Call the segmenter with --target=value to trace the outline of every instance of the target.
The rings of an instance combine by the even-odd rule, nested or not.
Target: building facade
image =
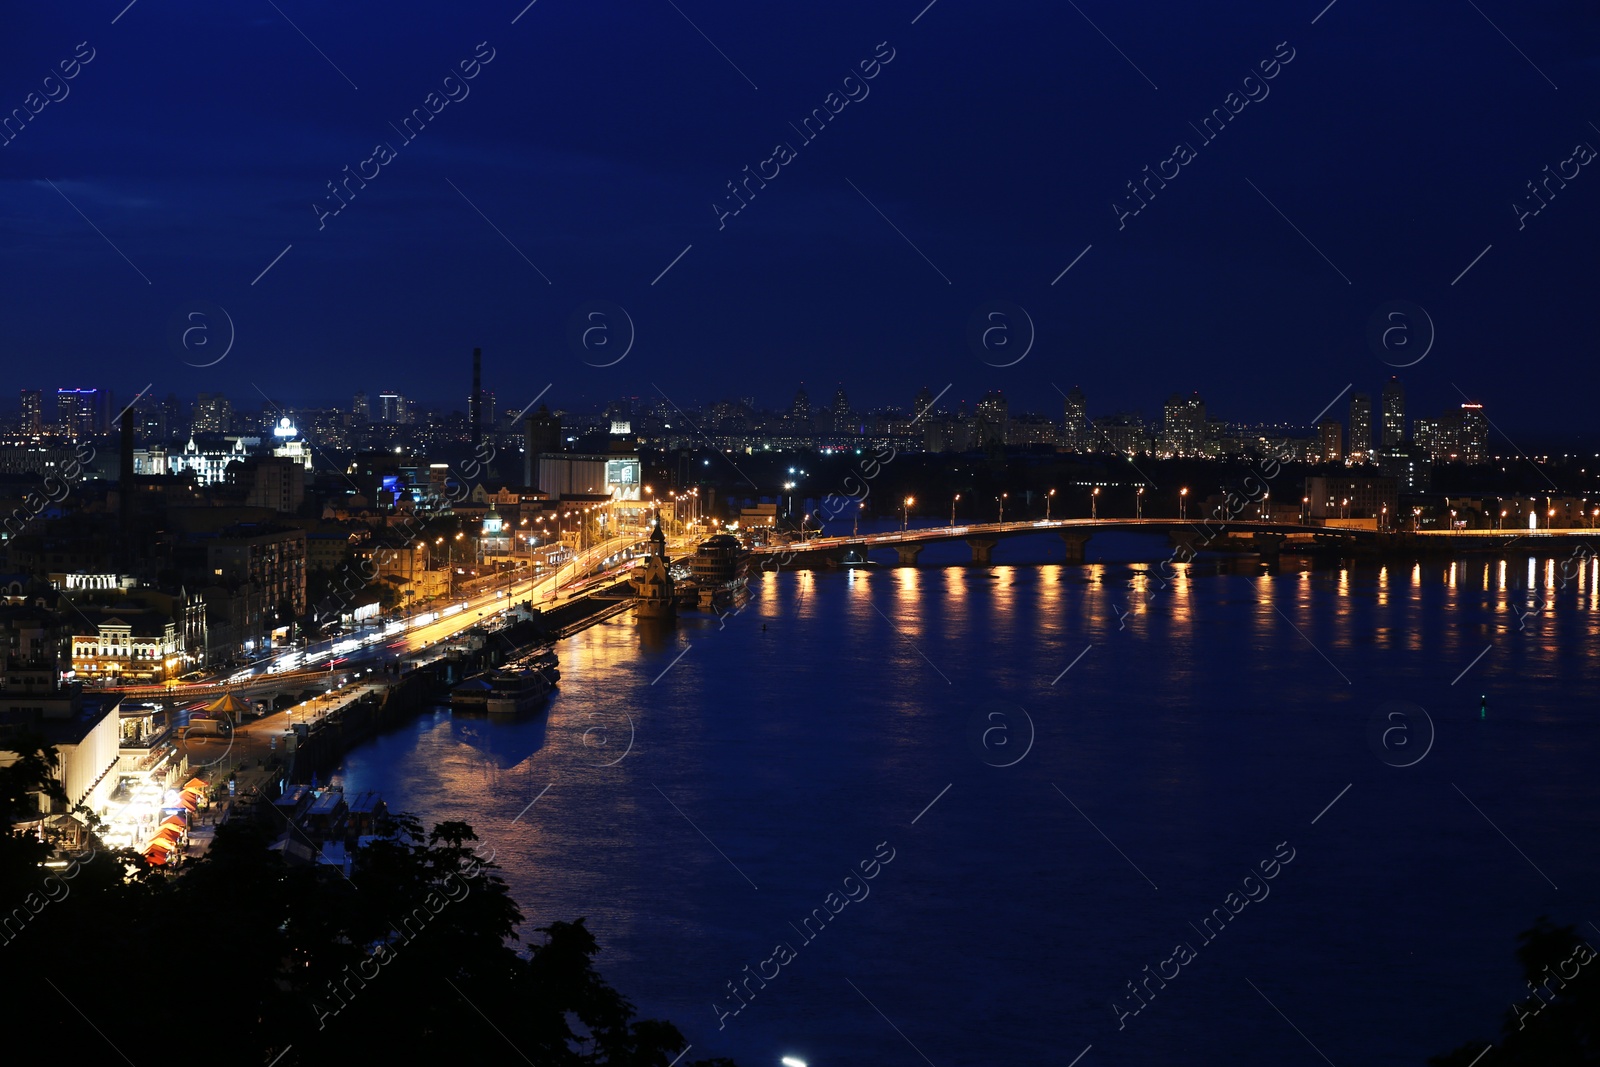
[[[75,676],[86,681],[103,681],[109,684],[156,684],[183,673],[187,668],[180,632],[173,619],[135,605],[113,608],[87,605],[79,607],[80,616],[71,638],[72,668]]]
[[[263,603],[270,609],[286,603],[295,616],[306,611],[306,533],[303,529],[280,528],[250,524],[239,524],[206,541],[206,563],[213,579],[219,585],[253,585],[260,591]]]
[[[1086,396],[1076,385],[1066,395],[1063,401],[1063,425],[1060,443],[1066,451],[1079,454],[1093,451],[1093,433],[1087,414]]]
[[[984,396],[976,405],[976,447],[988,449],[1004,446],[1008,439],[1009,421],[1009,403],[1000,391],[992,391]]]
[[[1195,456],[1203,454],[1207,428],[1206,411],[1204,401],[1196,391],[1186,397],[1176,392],[1170,396],[1164,408],[1162,451],[1175,456]]]
[[[59,388],[56,394],[57,423],[62,433],[75,440],[105,432],[108,398],[104,390],[93,388]]]
[[[1371,397],[1364,393],[1357,393],[1352,395],[1349,407],[1349,418],[1348,457],[1351,462],[1359,463],[1366,462],[1370,457],[1373,439],[1372,418],[1373,414]]]
[[[21,389],[20,394],[20,404],[21,418],[19,429],[24,434],[40,434],[43,430],[42,391],[37,389]]]
[[[1336,418],[1328,418],[1319,423],[1317,436],[1320,458],[1325,462],[1341,462],[1345,456],[1342,444],[1343,427]]]
[[[1381,422],[1382,446],[1387,450],[1405,441],[1405,393],[1404,386],[1397,377],[1391,377],[1382,390],[1380,401],[1381,405]]]
[[[1392,528],[1396,520],[1398,504],[1397,480],[1386,477],[1312,476],[1306,479],[1304,492],[1307,515],[1313,521],[1335,519],[1376,519],[1381,529],[1386,522]]]

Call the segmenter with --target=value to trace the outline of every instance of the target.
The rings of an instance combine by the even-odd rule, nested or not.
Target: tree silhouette
[[[1533,927],[1520,934],[1517,957],[1522,966],[1528,991],[1506,1013],[1499,1042],[1485,1062],[1501,1067],[1593,1067],[1600,1064],[1600,964],[1596,950],[1570,926],[1554,927],[1542,915]],[[1447,1054],[1429,1059],[1431,1067],[1467,1067],[1485,1053],[1485,1041],[1467,1043]]]
[[[259,804],[253,815],[222,824],[205,856],[172,874],[149,867],[131,853],[94,853],[43,899],[41,860],[50,847],[17,834],[0,850],[0,919],[22,908],[0,942],[6,973],[29,976],[7,995],[12,1017],[81,1036],[88,1018],[105,1041],[137,1062],[187,1049],[281,1067],[393,1056],[399,1062],[530,1062],[542,1067],[668,1067],[688,1044],[671,1023],[637,1019],[636,1008],[594,970],[599,944],[582,919],[543,926],[544,941],[517,951],[515,931],[523,916],[470,825],[442,822],[426,833],[411,815],[395,815],[354,855],[349,874],[329,864],[284,859],[305,836],[269,805]],[[32,744],[17,763],[0,769],[0,803],[24,811],[52,767],[50,749]],[[145,960],[158,963],[169,988],[105,980],[103,968]],[[728,1060],[697,1060],[683,1067],[733,1067]]]

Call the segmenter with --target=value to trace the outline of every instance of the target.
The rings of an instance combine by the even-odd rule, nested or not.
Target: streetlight
[[[454,582],[455,570],[453,558],[453,551],[455,542],[462,540],[465,534],[459,531],[449,544],[449,577],[447,585],[447,596],[453,597],[454,593]]]
[[[908,529],[908,524],[909,508],[914,502],[914,497],[910,496],[905,496],[903,503],[903,531]]]
[[[1142,497],[1146,488],[1141,486],[1136,489],[1136,520],[1142,520]]]
[[[1003,525],[1004,500],[1008,497],[1008,493],[1003,492],[997,499],[999,506],[999,524]]]
[[[1385,530],[1387,529],[1387,505],[1386,503],[1382,505],[1381,512],[1380,529]]]
[[[1556,514],[1556,508],[1550,508],[1548,513],[1549,517],[1549,522],[1547,526],[1548,529],[1554,529],[1554,518]]]
[[[1100,486],[1093,487],[1091,495],[1091,520],[1097,519],[1097,499],[1100,492]]]
[[[1056,491],[1053,487],[1048,492],[1046,496],[1046,521],[1050,521],[1050,515],[1051,501]]]
[[[1508,513],[1506,509],[1501,509],[1497,529],[1503,531],[1504,525],[1504,521]]]
[[[962,496],[959,493],[954,495],[952,502],[951,519],[951,525],[952,529],[956,523],[956,505]]]
[[[1187,486],[1180,488],[1180,519],[1186,519],[1186,499],[1188,492]]]
[[[1266,521],[1271,521],[1270,498],[1270,491],[1265,491],[1263,496],[1262,507],[1262,518]]]

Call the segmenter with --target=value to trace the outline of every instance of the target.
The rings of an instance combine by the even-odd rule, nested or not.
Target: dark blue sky
[[[3,360],[8,388],[86,384],[187,395],[215,390],[296,405],[392,386],[426,401],[465,404],[470,348],[484,348],[486,385],[516,407],[553,382],[547,401],[569,407],[659,388],[677,401],[744,395],[784,405],[801,379],[819,401],[841,380],[856,404],[907,403],[924,383],[957,401],[1002,387],[1016,406],[1060,412],[1053,386],[1085,388],[1093,415],[1132,407],[1153,416],[1171,390],[1199,388],[1216,416],[1308,421],[1348,383],[1375,394],[1391,370],[1366,343],[1368,320],[1391,299],[1425,307],[1438,336],[1423,362],[1402,371],[1418,415],[1475,395],[1505,429],[1590,428],[1598,302],[1591,297],[1600,179],[1588,165],[1520,228],[1512,204],[1582,141],[1599,147],[1595,12],[1589,4],[1466,0],[1384,5],[1365,0],[1276,4],[934,3],[763,5],[657,0],[601,5],[558,0],[499,3],[330,5],[116,0],[10,14],[0,48],[0,110],[25,109],[29,93],[61,93],[0,146]],[[569,341],[573,312],[595,300],[625,307],[638,338],[620,364],[590,367]],[[968,345],[971,318],[995,300],[1025,309],[1038,334],[1015,366],[990,367]],[[1196,154],[1121,230],[1112,205],[1181,141]],[[779,141],[795,155],[738,215],[717,220],[728,182],[769,159]],[[362,165],[381,141],[396,153],[338,215],[317,219],[329,182]],[[227,325],[211,321],[211,349],[176,347],[173,320],[201,307],[227,309],[237,339],[217,365]],[[857,94],[809,144],[790,126],[846,88]],[[394,127],[431,94],[462,91],[408,143]],[[1247,91],[1256,94],[1209,144],[1190,126]],[[43,81],[86,40],[95,57],[66,84]],[[490,48],[494,58],[463,86],[445,77]],[[888,48],[894,55],[864,86],[845,77]],[[1292,48],[1294,58],[1263,85],[1245,77]]]

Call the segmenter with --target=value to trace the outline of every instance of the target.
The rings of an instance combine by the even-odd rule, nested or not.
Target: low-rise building
[[[114,782],[110,776],[119,759],[120,722],[118,698],[85,698],[81,686],[67,678],[69,637],[59,614],[45,606],[49,590],[22,603],[12,603],[13,596],[0,609],[0,649],[5,667],[0,676],[0,767],[15,761],[16,754],[5,749],[6,742],[34,736],[57,750],[56,777],[65,792],[66,804],[53,803],[43,793],[38,795],[40,813],[67,812],[80,803],[96,809],[104,803]]]
[[[1306,478],[1304,494],[1308,517],[1314,522],[1333,519],[1344,520],[1360,518],[1378,520],[1379,527],[1395,528],[1398,514],[1398,495],[1396,479],[1387,477],[1318,476]]]
[[[117,606],[80,605],[71,641],[73,673],[80,679],[118,684],[158,683],[184,672],[187,667],[178,627],[172,618],[157,611],[131,603]]]

